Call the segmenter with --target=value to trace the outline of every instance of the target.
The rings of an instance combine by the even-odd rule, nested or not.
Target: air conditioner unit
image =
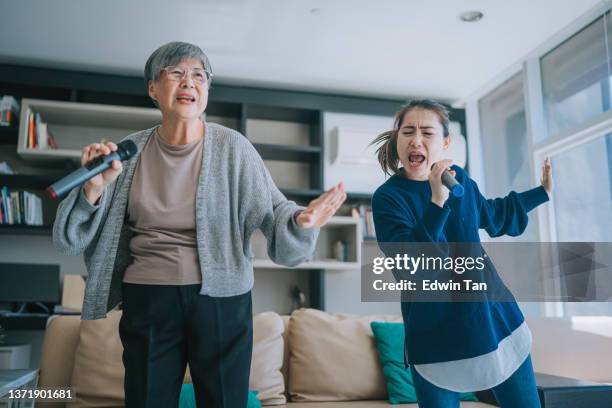
[[[368,145],[378,136],[379,132],[372,130],[359,129],[340,127],[335,127],[332,132],[330,143],[330,164],[337,164],[364,167],[375,167],[379,166],[376,155],[376,147]]]

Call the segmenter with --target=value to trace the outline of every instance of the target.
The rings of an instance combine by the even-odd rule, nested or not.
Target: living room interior
[[[161,117],[143,82],[143,64],[154,49],[170,41],[188,41],[203,48],[215,71],[204,119],[241,132],[254,146],[283,195],[303,206],[342,181],[348,198],[320,232],[312,259],[292,268],[271,262],[263,233],[254,233],[251,243],[255,281],[252,291],[254,343],[250,385],[261,405],[301,408],[398,405],[416,408],[415,395],[392,388],[386,361],[374,322],[402,323],[400,302],[363,300],[365,254],[378,251],[371,201],[375,190],[389,178],[381,171],[372,140],[393,126],[395,112],[412,99],[432,98],[449,108],[452,143],[447,155],[470,175],[487,198],[502,197],[510,191],[524,191],[540,184],[541,165],[549,157],[556,186],[548,203],[530,213],[528,227],[521,236],[492,238],[481,230],[484,243],[595,243],[606,252],[612,239],[612,4],[609,0],[496,2],[439,0],[430,2],[299,2],[242,0],[177,3],[55,0],[47,2],[0,0],[0,149],[0,406],[14,406],[8,398],[9,387],[76,390],[78,396],[68,406],[123,406],[123,370],[118,325],[122,310],[113,310],[105,320],[80,320],[88,272],[82,255],[63,256],[53,245],[53,225],[60,199],[49,198],[45,189],[80,166],[81,147],[104,139],[117,142],[130,133],[157,125]],[[601,257],[597,273],[550,288],[551,301],[517,298],[533,336],[531,353],[542,407],[612,407],[612,300],[610,272],[609,256]],[[466,398],[461,407],[498,406],[494,397],[485,391]],[[558,301],[562,289],[573,293],[572,301]],[[66,407],[66,401],[41,402],[35,405]],[[184,382],[192,383],[188,370]]]

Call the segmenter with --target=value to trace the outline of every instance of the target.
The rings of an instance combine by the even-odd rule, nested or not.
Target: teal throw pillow
[[[404,323],[371,322],[371,326],[376,342],[379,355],[387,385],[389,403],[394,404],[414,403],[417,402],[416,392],[414,388],[413,380],[410,369],[404,367]],[[460,399],[464,401],[477,401],[476,396],[472,393],[461,393]]]
[[[193,384],[183,384],[180,395],[179,404],[178,408],[196,408],[195,394],[194,391]],[[257,398],[258,391],[249,391],[248,397],[247,408],[262,408],[261,402]]]

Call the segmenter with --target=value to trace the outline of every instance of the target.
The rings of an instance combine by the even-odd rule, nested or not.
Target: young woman
[[[511,192],[504,198],[488,200],[481,195],[475,182],[458,166],[452,166],[452,161],[444,158],[451,141],[448,112],[444,106],[432,100],[416,100],[403,107],[396,115],[393,130],[379,135],[373,143],[380,144],[377,153],[383,171],[391,176],[374,194],[372,205],[377,238],[380,243],[425,242],[479,242],[479,229],[483,228],[493,237],[504,235],[520,235],[526,227],[530,210],[547,201],[553,186],[550,162],[545,160],[540,186],[522,193]],[[507,302],[449,302],[445,303],[401,302],[406,338],[405,353],[414,381],[420,408],[459,407],[460,392],[492,389],[501,407],[540,408],[530,356],[531,334],[515,301]],[[462,198],[449,197],[449,190],[441,182],[442,173],[448,170],[463,186],[466,192]]]

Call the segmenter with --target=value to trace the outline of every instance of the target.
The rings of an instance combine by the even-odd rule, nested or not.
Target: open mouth
[[[178,101],[184,103],[190,103],[195,102],[195,97],[191,96],[180,96],[175,99]]]
[[[426,159],[425,155],[415,153],[411,153],[408,158],[410,167],[417,167],[424,163]]]

